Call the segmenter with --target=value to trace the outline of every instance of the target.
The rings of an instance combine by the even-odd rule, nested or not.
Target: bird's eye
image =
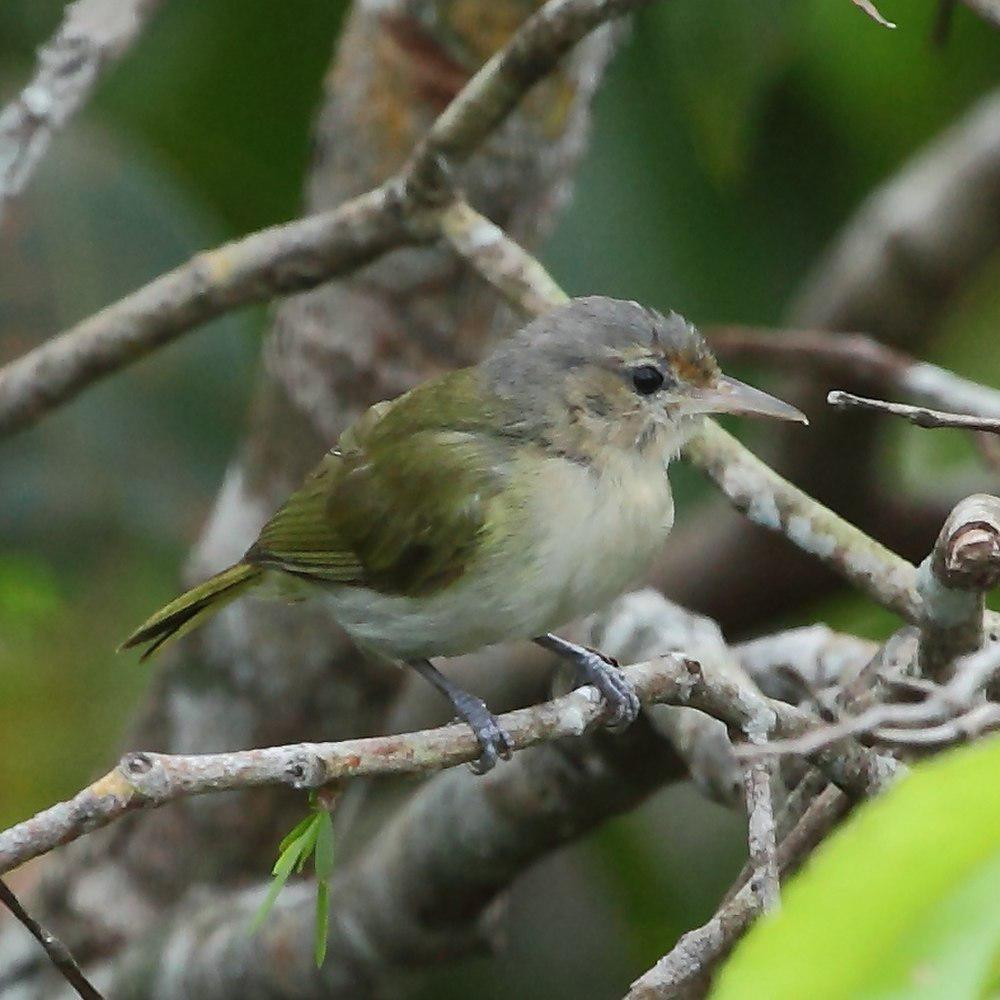
[[[643,395],[649,395],[660,389],[664,382],[664,376],[659,369],[651,365],[642,365],[632,370],[632,380],[636,391]]]

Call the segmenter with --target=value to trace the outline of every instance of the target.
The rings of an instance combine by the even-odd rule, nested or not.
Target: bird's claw
[[[580,678],[582,683],[595,686],[610,709],[606,725],[610,729],[617,731],[623,730],[633,723],[639,714],[641,705],[632,685],[621,671],[617,661],[595,650],[586,649],[586,656],[580,659]]]
[[[468,724],[481,748],[482,752],[477,760],[469,762],[468,767],[477,775],[485,774],[493,768],[499,759],[510,760],[512,755],[511,741],[509,736],[483,702],[469,694],[457,707],[463,720]]]

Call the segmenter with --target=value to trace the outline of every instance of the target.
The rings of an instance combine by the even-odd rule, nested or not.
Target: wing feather
[[[370,587],[384,593],[416,596],[434,592],[465,573],[504,482],[504,443],[476,421],[463,421],[455,406],[456,391],[468,390],[469,373],[461,372],[425,385],[395,401],[372,408],[342,437],[338,448],[327,455],[306,481],[266,525],[246,558],[313,580]],[[444,386],[449,407],[441,407],[433,397],[450,379],[452,384]]]

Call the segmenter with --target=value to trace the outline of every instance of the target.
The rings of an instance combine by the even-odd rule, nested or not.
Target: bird
[[[368,655],[411,666],[442,693],[474,733],[481,752],[471,769],[482,774],[511,755],[511,740],[483,701],[461,687],[431,663],[505,641],[529,639],[572,663],[578,685],[594,684],[606,703],[606,724],[621,729],[635,720],[640,708],[636,693],[614,660],[556,635],[559,628],[606,605],[647,572],[673,526],[674,510],[667,469],[709,413],[730,413],[808,422],[798,409],[722,373],[702,334],[675,312],[663,314],[633,301],[591,295],[571,300],[531,321],[495,346],[478,364],[441,375],[363,413],[265,525],[240,561],[191,589],[152,615],[125,640],[121,648],[143,647],[142,660],[199,625],[235,599],[252,592],[269,600],[320,600],[357,646]]]

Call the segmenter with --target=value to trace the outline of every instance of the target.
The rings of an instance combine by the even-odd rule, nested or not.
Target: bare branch
[[[99,378],[117,370],[202,323],[241,306],[308,289],[357,268],[393,248],[430,240],[439,235],[439,209],[451,199],[448,171],[442,165],[467,159],[483,140],[506,117],[533,84],[550,72],[566,52],[596,26],[641,6],[650,0],[552,0],[527,20],[504,50],[484,65],[436,121],[401,176],[333,210],[261,231],[200,255],[0,369],[0,435],[25,428]]]
[[[895,403],[858,396],[841,390],[829,392],[827,400],[830,405],[839,410],[859,410],[884,413],[900,417],[920,427],[929,429],[946,428],[956,428],[1000,434],[1000,419],[987,418],[963,414],[949,413],[906,404]]]
[[[180,333],[240,306],[305,289],[358,267],[390,248],[434,237],[437,231],[433,213],[403,216],[397,189],[387,185],[329,212],[265,230],[202,253],[0,369],[0,436],[25,428],[99,378],[117,370],[176,338]]]
[[[980,648],[985,638],[985,592],[1000,582],[1000,498],[978,493],[963,500],[954,509],[942,528],[931,554],[922,564],[918,572],[918,587],[923,603],[920,626],[918,666],[922,676],[937,681],[947,681],[951,676],[955,660]]]
[[[118,819],[134,810],[157,807],[180,797],[247,788],[284,785],[299,789],[316,788],[339,779],[376,774],[421,774],[475,759],[481,751],[468,726],[452,726],[412,733],[330,743],[311,743],[217,754],[177,755],[137,752],[125,755],[116,768],[69,800],[58,804],[0,834],[0,873]],[[799,737],[820,725],[810,715],[790,705],[764,698],[750,685],[719,675],[708,674],[698,663],[676,653],[624,668],[642,702],[690,706],[712,715],[755,741],[773,731],[779,737]],[[500,721],[515,750],[560,737],[580,734],[603,721],[607,708],[594,687],[583,687],[557,700],[502,715]],[[862,797],[877,793],[894,780],[899,770],[896,763],[846,739],[820,746],[813,761],[850,794]]]
[[[780,893],[778,863],[776,853],[776,830],[771,789],[771,768],[765,761],[750,761],[745,767],[744,775],[748,820],[748,862],[751,868],[750,885],[758,909],[765,913],[775,911],[780,905]]]
[[[50,961],[82,1000],[103,1000],[102,996],[86,978],[70,951],[61,941],[27,912],[14,893],[4,881],[0,879],[0,901],[29,932],[44,950]]]
[[[704,427],[684,450],[685,456],[705,471],[733,504],[755,523],[784,535],[805,552],[821,560],[882,605],[896,612],[909,621],[915,621],[919,613],[920,600],[915,590],[916,572],[913,566],[841,518],[780,476],[714,422],[706,421]]]
[[[68,6],[58,32],[38,51],[38,65],[34,77],[15,99],[0,111],[0,223],[7,203],[22,191],[44,155],[53,136],[86,101],[104,71],[122,56],[139,35],[163,0],[76,0]]]
[[[796,738],[773,740],[762,746],[736,747],[737,756],[751,758],[766,754],[814,754],[825,745],[865,733],[886,737],[886,741],[895,745],[906,743],[913,746],[941,744],[946,733],[951,733],[956,740],[969,737],[971,722],[957,722],[969,718],[984,729],[994,727],[996,712],[985,710],[979,703],[984,693],[1000,674],[1000,646],[992,642],[982,650],[958,661],[952,678],[947,684],[933,686],[922,702],[877,704],[838,722],[815,728]],[[929,728],[934,733],[925,740],[922,734]]]
[[[420,197],[437,194],[442,184],[442,170],[463,162],[514,108],[531,87],[548,74],[564,55],[586,35],[606,22],[622,17],[647,4],[652,0],[551,0],[528,19],[507,45],[488,60],[432,126],[415,151],[406,172],[406,184]]]
[[[459,255],[527,316],[536,316],[567,301],[568,297],[533,256],[525,251],[501,229],[469,206],[464,200],[458,199],[442,213],[441,221],[442,231]]]
[[[705,332],[715,351],[723,358],[783,364],[792,370],[801,371],[806,368],[832,378],[849,378],[855,383],[899,391],[921,404],[988,418],[1000,418],[1000,391],[969,380],[936,365],[922,361],[861,333],[834,333],[817,330],[770,329],[729,325],[709,328]]]
[[[994,702],[986,702],[937,725],[922,725],[917,728],[896,728],[888,726],[880,726],[873,729],[873,736],[880,744],[906,748],[912,750],[924,750],[944,747],[974,739],[1000,728],[1000,705]]]
[[[579,839],[604,820],[629,811],[666,782],[682,777],[682,769],[666,743],[641,717],[622,737],[600,734],[533,747],[479,779],[459,767],[438,776],[419,789],[332,882],[327,961],[317,970],[310,955],[315,906],[310,883],[287,886],[260,932],[251,938],[245,931],[266,887],[235,893],[220,893],[206,903],[203,893],[192,892],[189,904],[120,957],[112,993],[123,1000],[157,998],[224,1000],[245,995],[249,986],[272,1000],[360,1000],[399,993],[393,985],[401,973],[487,949],[496,941],[505,890],[534,862],[563,845]]]
[[[694,1000],[703,996],[713,971],[761,912],[761,899],[749,881],[721,906],[706,924],[683,935],[672,950],[632,984],[626,1000]],[[848,800],[836,788],[829,788],[813,801],[800,820],[777,848],[777,862],[782,875],[792,873],[845,814],[849,806]]]
[[[852,2],[877,23],[887,28],[892,29],[896,27],[895,23],[889,21],[883,17],[871,0],[852,0]]]

